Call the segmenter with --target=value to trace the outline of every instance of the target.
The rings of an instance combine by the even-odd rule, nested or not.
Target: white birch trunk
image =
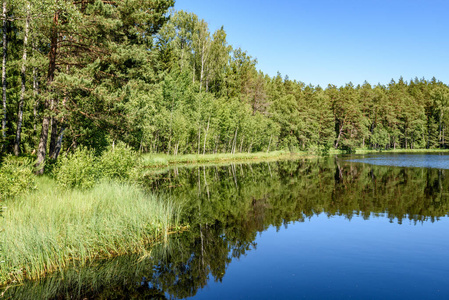
[[[206,145],[207,138],[210,122],[210,116],[209,116],[206,130],[205,135],[204,142],[203,151],[203,155],[205,155]]]
[[[2,86],[3,92],[2,96],[3,100],[3,109],[2,130],[2,135],[5,140],[6,136],[6,123],[7,119],[6,110],[6,105],[7,101],[6,94],[6,70],[7,48],[7,22],[6,17],[7,19],[7,13],[6,0],[4,0],[3,5],[3,51],[2,72]]]
[[[18,116],[16,136],[14,147],[14,153],[17,157],[20,153],[21,132],[23,120],[23,109],[25,93],[26,77],[27,50],[30,20],[30,5],[28,2],[27,7],[27,15],[25,25],[25,29],[23,45],[22,67],[21,68],[21,94],[19,104]]]

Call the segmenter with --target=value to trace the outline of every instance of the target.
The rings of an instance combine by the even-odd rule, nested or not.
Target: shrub
[[[56,166],[54,173],[58,183],[59,184],[67,188],[75,188],[75,187],[83,189],[91,188],[96,181],[98,172],[98,167],[96,164],[96,160],[92,152],[85,148],[80,148],[73,153],[69,154],[61,159]]]
[[[33,166],[31,160],[28,159],[24,160],[19,160],[11,156],[7,156],[4,160],[2,165],[0,168],[0,199],[8,198],[13,197],[19,194],[35,188],[34,176],[33,171]]]
[[[137,153],[123,143],[119,143],[118,145],[113,148],[111,147],[106,151],[102,155],[99,160],[99,167],[100,177],[108,178],[121,179],[121,180],[129,178],[131,172],[137,164]]]

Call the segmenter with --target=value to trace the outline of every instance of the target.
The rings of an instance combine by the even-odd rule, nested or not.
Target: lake
[[[162,194],[183,205],[181,223],[190,224],[190,230],[172,236],[166,245],[155,246],[143,255],[122,256],[111,260],[96,261],[87,266],[68,269],[38,281],[11,288],[6,291],[6,297],[28,299],[125,299],[342,299],[449,299],[449,172],[449,155],[433,154],[370,154],[366,155],[347,155],[316,159],[247,164],[237,164],[176,168],[156,171],[144,177],[143,186],[150,191]]]

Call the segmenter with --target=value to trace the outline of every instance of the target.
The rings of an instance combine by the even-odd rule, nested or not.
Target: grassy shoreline
[[[327,153],[321,154],[314,152],[301,151],[297,152],[274,151],[270,152],[244,153],[228,154],[230,153],[210,154],[190,154],[182,155],[152,154],[146,154],[142,155],[141,164],[143,168],[157,168],[171,166],[193,165],[197,164],[214,163],[262,161],[307,158],[313,158],[332,155],[348,154],[347,152],[340,150],[330,149]],[[417,153],[432,152],[436,153],[443,152],[449,152],[449,149],[395,149],[383,150],[361,149],[356,149],[354,154],[385,153]]]
[[[193,154],[179,155],[155,154],[145,154],[142,156],[141,163],[142,167],[149,168],[154,168],[165,167],[173,165],[185,165],[209,163],[241,162],[248,161],[263,161],[274,160],[289,159],[313,157],[317,156],[305,151],[292,153],[283,151],[274,151],[270,152],[242,153],[228,154],[230,153],[208,154]]]
[[[169,232],[178,226],[179,207],[174,206],[170,201],[146,194],[136,186],[110,182],[101,182],[90,190],[69,190],[58,188],[54,181],[47,178],[38,178],[38,190],[4,202],[5,209],[1,222],[2,232],[0,239],[2,250],[0,269],[0,285],[17,282],[27,279],[37,279],[56,270],[60,270],[73,263],[83,264],[93,259],[111,257],[125,254],[145,252],[148,246],[166,240]]]

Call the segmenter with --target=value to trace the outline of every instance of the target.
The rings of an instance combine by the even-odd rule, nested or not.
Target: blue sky
[[[406,81],[416,77],[430,79],[434,76],[441,81],[449,84],[449,0],[356,0],[297,0],[176,0],[175,9],[193,12],[208,23],[212,32],[223,25],[228,37],[228,42],[236,48],[240,47],[258,60],[258,68],[271,76],[276,75],[278,71],[284,76],[309,84],[325,86],[330,83],[338,86],[350,82],[361,84],[366,80],[372,84],[387,84],[392,79],[396,80],[402,75]]]

